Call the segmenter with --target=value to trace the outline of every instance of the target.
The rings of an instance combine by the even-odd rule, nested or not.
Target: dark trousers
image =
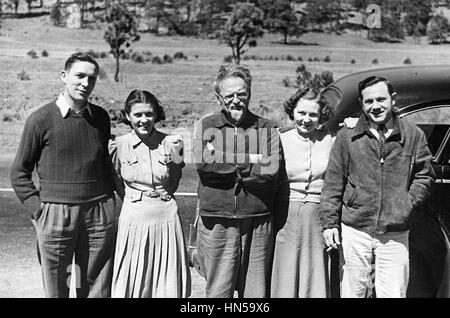
[[[116,230],[117,225],[115,211],[115,200],[113,196],[96,201],[84,203],[79,205],[48,203],[43,203],[41,207],[41,213],[32,221],[36,229],[39,261],[41,265],[44,288],[46,297],[50,298],[61,297],[69,297],[69,292],[72,275],[75,275],[76,291],[77,298],[92,297],[110,297]],[[75,267],[71,264],[75,256]]]

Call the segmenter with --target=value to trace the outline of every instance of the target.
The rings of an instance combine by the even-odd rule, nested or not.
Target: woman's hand
[[[340,127],[344,127],[344,126],[350,129],[353,129],[356,125],[358,121],[359,118],[355,117],[348,117],[344,119],[343,123],[340,123],[339,125]]]

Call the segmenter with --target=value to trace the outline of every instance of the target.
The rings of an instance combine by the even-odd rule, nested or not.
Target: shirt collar
[[[63,93],[61,93],[58,97],[56,101],[56,104],[60,110],[63,117],[64,118],[66,117],[71,107],[66,100],[63,95]],[[86,108],[90,116],[92,117],[92,112],[89,103],[86,103],[86,105],[82,110]]]
[[[147,141],[146,139],[146,144],[152,149],[154,149],[158,147],[161,142],[164,138],[165,134],[159,131],[155,128],[153,128],[153,131]],[[143,141],[135,132],[133,129],[131,132],[131,143],[133,147],[134,148],[135,148],[140,145]]]
[[[366,115],[363,113],[359,118],[358,122],[353,130],[352,139],[356,138],[361,135],[366,134],[372,136],[374,135],[370,132],[369,125]],[[393,130],[391,134],[388,138],[393,138],[398,135],[400,138],[400,143],[403,143],[404,139],[403,140],[403,135],[401,132],[401,126],[400,122],[396,113],[394,111],[393,116]]]
[[[241,127],[245,129],[252,126],[256,126],[257,125],[258,117],[250,111],[247,108],[245,116],[243,121],[237,125],[237,126],[230,121],[227,117],[224,110],[221,111],[215,114],[214,121],[215,126],[218,128],[225,126],[237,127]]]

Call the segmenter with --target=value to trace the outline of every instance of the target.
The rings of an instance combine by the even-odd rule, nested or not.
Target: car
[[[382,76],[392,83],[397,93],[396,105],[396,112],[400,118],[405,118],[417,124],[425,133],[432,156],[432,164],[437,177],[432,189],[432,194],[426,205],[419,211],[415,211],[411,218],[410,237],[410,279],[407,293],[407,297],[421,298],[436,297],[450,297],[450,246],[449,242],[450,220],[450,65],[422,65],[381,68],[358,72],[343,77],[335,81],[325,88],[322,92],[334,110],[335,116],[325,125],[333,132],[337,132],[340,128],[339,124],[347,117],[358,117],[362,111],[359,101],[358,83],[369,76]]]

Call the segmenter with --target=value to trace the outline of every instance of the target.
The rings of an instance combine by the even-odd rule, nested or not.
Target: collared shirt
[[[64,119],[66,117],[70,109],[72,108],[64,97],[63,93],[62,92],[58,97],[56,101],[56,104],[59,108]],[[77,113],[79,113],[82,111],[86,108],[90,116],[92,116],[92,112],[88,102],[87,104],[86,102],[86,106],[81,109],[82,110],[77,111],[73,110]]]
[[[396,120],[394,120],[394,116],[390,118],[390,119],[386,124],[385,122],[386,132],[384,133],[385,137],[386,138],[387,138],[392,134]],[[377,128],[378,128],[378,124],[368,121],[368,127],[372,134],[379,139],[379,135]]]
[[[355,127],[352,131],[352,138],[355,138],[364,134],[366,134],[375,138],[378,139],[378,132],[376,132],[376,128],[371,128],[369,121],[366,116],[362,114],[359,119]],[[386,138],[389,138],[389,140],[394,139],[395,135],[399,137],[398,139],[401,144],[405,143],[404,142],[404,137],[401,132],[397,115],[393,112],[392,119],[388,123],[386,127],[389,130],[385,134]]]

